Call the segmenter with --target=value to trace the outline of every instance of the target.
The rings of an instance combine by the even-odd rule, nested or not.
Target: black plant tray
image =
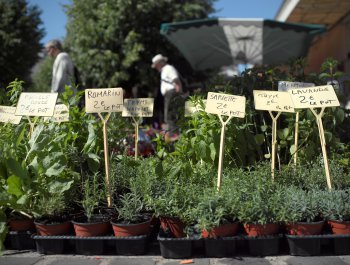
[[[219,258],[224,257],[230,257],[235,255],[236,253],[236,243],[237,237],[222,237],[218,238],[204,238],[205,253],[207,257],[215,257]]]
[[[201,252],[203,248],[203,240],[199,238],[178,238],[168,237],[161,229],[157,237],[159,244],[160,248],[161,256],[165,258],[177,259],[184,258],[189,258],[193,256],[197,252]]]
[[[115,236],[105,237],[107,244],[108,249],[107,254],[118,255],[141,255],[145,254],[148,248],[149,235],[142,235],[138,236],[118,237]]]
[[[70,254],[93,255],[100,255],[105,254],[116,255],[141,255],[146,253],[148,240],[149,236],[147,235],[126,237],[104,236],[88,237],[66,236],[43,236],[33,235],[33,239],[35,240],[37,252],[43,254]]]
[[[321,241],[326,238],[325,237],[324,235],[305,235],[301,236],[295,235],[286,235],[289,247],[290,255],[301,256],[313,256],[320,255],[321,251]]]
[[[331,254],[340,255],[350,255],[350,235],[327,234],[322,237],[323,242],[326,242],[328,239],[331,250]],[[322,245],[322,240],[321,243]]]
[[[32,238],[33,231],[20,231],[22,232],[14,231],[9,231],[7,235],[7,240],[9,243],[9,247],[10,249],[21,250],[31,250],[36,248],[35,243],[35,242]]]
[[[250,255],[257,256],[268,256],[275,255],[279,254],[279,247],[281,239],[284,235],[265,235],[267,236],[262,236],[252,237],[244,236],[243,239],[248,241]]]
[[[76,247],[71,245],[69,240],[70,236],[45,236],[35,235],[35,234],[31,237],[35,240],[36,248],[37,252],[41,254],[62,254],[71,253],[72,251],[72,247],[73,249]]]

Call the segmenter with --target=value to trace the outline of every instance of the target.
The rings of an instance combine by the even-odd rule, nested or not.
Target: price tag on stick
[[[323,114],[326,107],[333,107],[340,106],[338,99],[332,86],[330,84],[325,86],[318,86],[301,89],[292,89],[288,91],[292,98],[295,108],[308,109],[313,113],[316,118],[319,134],[323,157],[325,170],[328,189],[331,190],[332,188],[331,180],[326,149],[326,144],[322,119]],[[322,108],[318,114],[315,108]]]
[[[108,146],[107,133],[107,123],[110,116],[112,112],[122,112],[123,102],[123,88],[103,88],[99,89],[85,89],[85,108],[87,113],[97,113],[99,116],[103,124],[104,149],[105,161],[106,180],[107,190],[108,188],[107,201],[108,207],[111,207],[112,203],[111,189],[110,184],[110,177],[109,150]],[[108,113],[104,118],[102,115],[102,113]]]
[[[16,107],[6,106],[0,106],[0,122],[6,123],[19,124],[22,118],[22,116],[17,116],[15,115]]]
[[[286,81],[279,81],[278,84],[278,90],[281,91],[286,91],[286,92],[291,89],[300,88],[314,87],[315,85],[316,84],[312,83],[294,82]],[[298,149],[298,139],[299,119],[299,111],[297,111],[295,115],[295,134],[294,144],[295,150],[293,155],[294,157],[294,163],[295,169],[297,165]]]
[[[275,165],[275,161],[277,138],[277,120],[282,112],[294,112],[294,108],[293,103],[290,96],[287,92],[275,91],[254,90],[253,93],[254,97],[255,109],[260,110],[265,110],[269,111],[269,113],[272,119],[272,143],[271,154],[271,173],[272,179],[274,179]],[[273,111],[277,112],[276,116],[273,115]]]
[[[124,117],[132,117],[132,118],[134,122],[135,132],[135,160],[137,159],[138,153],[138,149],[139,129],[140,117],[152,117],[153,115],[154,99],[152,98],[137,98],[133,99],[125,99],[124,102],[123,110],[122,115]]]
[[[34,130],[35,123],[37,119],[34,119],[34,122],[31,121],[30,117],[34,116],[35,117],[49,117],[53,116],[55,106],[57,101],[58,93],[35,93],[23,92],[20,96],[16,108],[15,115],[22,116],[27,116],[30,127],[30,137]]]
[[[217,189],[220,190],[221,186],[222,172],[224,152],[224,140],[225,136],[226,124],[230,121],[232,117],[244,118],[245,114],[245,104],[246,100],[244,96],[240,96],[209,92],[207,96],[207,99],[205,111],[208,113],[217,114],[219,118],[222,125],[221,132],[219,157],[218,172]],[[228,116],[225,122],[221,115]]]

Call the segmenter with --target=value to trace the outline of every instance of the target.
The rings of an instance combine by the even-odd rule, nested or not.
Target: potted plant
[[[265,163],[262,164],[257,165],[255,169],[247,171],[239,183],[240,187],[236,188],[241,191],[241,201],[239,205],[238,216],[239,220],[243,223],[245,231],[249,237],[264,236],[278,234],[280,230],[280,224],[283,215],[282,198],[283,196],[280,187],[271,180],[271,168]]]
[[[43,236],[67,235],[72,233],[72,229],[71,218],[67,210],[65,198],[65,193],[60,193],[58,194],[52,194],[49,198],[45,197],[39,198],[37,202],[37,208],[38,210],[35,214],[35,225],[38,235]]]
[[[237,213],[235,210],[239,204],[237,198],[239,198],[233,189],[230,193],[222,191],[218,192],[215,188],[211,187],[204,190],[204,193],[199,198],[199,203],[193,210],[194,220],[195,218],[200,229],[202,238],[204,238],[204,243],[206,256],[213,257],[220,257],[233,256],[236,252],[236,241],[234,236],[236,236],[239,230],[240,225],[237,219]]]
[[[129,236],[148,235],[150,231],[151,217],[149,213],[146,213],[146,208],[141,196],[135,193],[131,192],[130,193],[124,194],[120,196],[120,205],[116,205],[115,208],[117,212],[117,218],[111,221],[112,227],[115,235],[120,237]]]
[[[77,217],[72,221],[75,233],[76,236],[83,237],[88,237],[105,235],[109,234],[111,229],[110,224],[110,216],[107,216],[100,213],[98,211],[104,198],[104,193],[100,183],[98,181],[98,174],[94,174],[91,178],[87,177],[83,182],[82,189],[82,197],[80,201],[80,204],[84,211],[82,216]]]
[[[337,234],[350,235],[350,193],[349,195],[350,189],[344,190],[333,190],[324,192],[324,207],[323,214],[329,225],[333,234]]]
[[[302,255],[306,256],[311,255],[319,255],[323,228],[324,226],[324,222],[322,214],[323,213],[324,191],[316,189],[312,190],[305,190],[291,186],[285,189],[284,202],[284,206],[287,213],[285,220],[287,231],[287,239],[291,256],[292,255]]]
[[[285,188],[284,197],[284,204],[283,206],[288,215],[285,216],[284,221],[286,223],[287,229],[288,234],[293,235],[314,235],[321,234],[324,224],[324,220],[322,215],[323,199],[323,195],[322,191],[318,190],[304,190],[300,188],[293,187]]]
[[[202,233],[202,237],[207,238],[212,238],[233,236],[237,234],[239,226],[237,219],[237,212],[232,211],[232,207],[237,207],[238,204],[238,200],[232,200],[232,198],[237,198],[235,191],[231,191],[230,198],[227,197],[225,193],[219,192],[211,188],[206,190],[205,190],[203,195],[199,197],[199,203],[194,212],[197,219],[197,222],[201,229]]]

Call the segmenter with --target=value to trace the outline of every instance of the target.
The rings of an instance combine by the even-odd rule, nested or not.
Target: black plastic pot
[[[215,257],[219,258],[224,257],[230,257],[235,255],[236,253],[236,237],[223,237],[221,238],[208,238],[204,239],[205,251],[206,256],[209,257]]]
[[[36,248],[34,239],[32,239],[32,234],[34,234],[30,231],[20,231],[22,232],[14,231],[9,231],[7,237],[8,235],[9,248],[17,250],[29,250],[34,249]]]
[[[279,252],[279,247],[280,239],[283,235],[265,235],[267,236],[251,237],[245,237],[247,241],[248,239],[249,245],[249,253],[254,256],[264,256],[277,255]]]
[[[324,237],[321,235],[306,235],[302,236],[290,235],[286,235],[288,242],[290,253],[290,255],[301,256],[311,256],[320,255],[321,245],[321,239]]]

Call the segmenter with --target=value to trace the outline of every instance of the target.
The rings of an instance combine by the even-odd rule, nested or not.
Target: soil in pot
[[[350,235],[350,221],[345,221],[329,220],[328,223],[333,234],[342,235]]]
[[[202,233],[202,237],[204,238],[208,238],[227,237],[237,235],[239,227],[239,222],[232,222],[234,223],[229,223],[221,225],[210,230],[211,231],[203,230]]]
[[[280,230],[280,226],[278,223],[260,224],[246,223],[244,226],[245,231],[249,237],[264,236],[269,235],[273,235],[278,234]]]

